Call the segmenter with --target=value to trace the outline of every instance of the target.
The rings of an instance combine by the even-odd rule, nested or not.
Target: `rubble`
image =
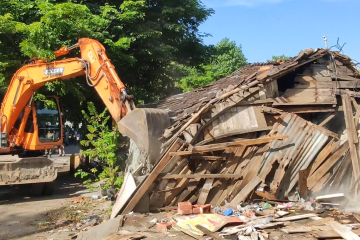
[[[337,208],[343,209],[347,206],[355,206],[360,178],[358,125],[360,117],[359,96],[360,76],[349,57],[324,49],[306,49],[298,57],[282,62],[275,62],[249,65],[210,85],[168,98],[145,106],[167,110],[172,120],[172,125],[164,131],[162,138],[162,154],[157,163],[143,181],[130,188],[130,195],[124,188],[120,192],[127,193],[126,197],[120,194],[121,203],[113,215],[130,213],[142,201],[148,204],[151,211],[160,211],[174,209],[186,202],[184,207],[179,207],[177,214],[195,214],[196,219],[209,214],[201,214],[201,208],[193,207],[197,205],[211,204],[214,216],[235,217],[242,222],[236,227],[222,229],[222,233],[241,233],[238,239],[268,239],[268,233],[259,232],[270,228],[285,228],[282,234],[310,233],[314,238],[325,236],[339,236],[340,223],[327,225],[327,231],[315,229],[311,226],[292,226],[292,221],[322,221],[316,211],[330,211]],[[190,230],[179,222],[171,226],[194,237],[195,223]],[[202,234],[204,229],[197,229],[196,232]],[[172,219],[180,218],[175,214]],[[220,235],[212,238],[217,239]]]

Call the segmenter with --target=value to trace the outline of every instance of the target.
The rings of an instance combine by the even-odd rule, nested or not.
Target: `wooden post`
[[[351,158],[353,170],[353,178],[354,180],[358,179],[360,175],[360,171],[359,160],[357,149],[355,145],[358,142],[357,133],[355,126],[353,117],[353,113],[349,95],[345,94],[343,95],[342,96],[342,101],[344,112],[345,121],[348,138]]]
[[[307,183],[308,171],[307,169],[303,169],[299,170],[299,189],[300,197],[306,200],[307,196],[307,191],[308,191],[307,187]]]

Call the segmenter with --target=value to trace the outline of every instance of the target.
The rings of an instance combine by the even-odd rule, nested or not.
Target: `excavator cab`
[[[32,195],[38,195],[43,193],[47,194],[51,194],[53,190],[53,182],[57,176],[57,170],[53,160],[43,156],[44,149],[50,151],[56,146],[60,146],[63,141],[62,137],[63,127],[60,108],[58,98],[54,96],[48,96],[45,100],[54,103],[47,107],[44,100],[32,100],[25,107],[19,116],[10,132],[9,137],[10,141],[1,145],[6,144],[6,148],[10,148],[13,154],[11,155],[0,155],[0,185],[27,184],[32,184],[31,191]],[[16,145],[16,141],[20,141],[22,145]],[[18,139],[20,135],[23,139]]]
[[[14,136],[23,136],[22,145],[15,146],[12,144],[9,145],[18,149],[28,151],[32,151],[49,150],[61,145],[63,142],[63,126],[60,107],[58,98],[55,96],[47,96],[45,100],[35,100],[25,107],[15,123],[13,128],[10,133],[10,140]],[[45,104],[50,102],[52,104]]]

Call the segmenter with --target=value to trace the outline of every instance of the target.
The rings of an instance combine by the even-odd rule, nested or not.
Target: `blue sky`
[[[258,62],[263,62],[269,59],[274,55],[282,55],[295,56],[302,50],[308,48],[324,48],[323,36],[326,35],[330,46],[335,45],[339,36],[341,44],[346,42],[343,53],[360,62],[360,0],[202,0],[205,5],[214,9],[215,13],[199,28],[201,32],[209,33],[213,36],[204,39],[205,44],[215,44],[225,37],[242,45],[243,51],[249,63]]]

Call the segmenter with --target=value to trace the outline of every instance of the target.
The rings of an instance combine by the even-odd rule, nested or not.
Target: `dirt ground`
[[[17,188],[0,187],[0,240],[16,239],[19,240],[50,240],[71,239],[78,235],[77,239],[87,240],[102,239],[93,234],[100,231],[106,236],[112,232],[117,232],[118,228],[118,221],[116,218],[115,227],[109,227],[110,222],[107,217],[110,213],[111,205],[111,201],[99,200],[92,200],[92,195],[101,195],[97,191],[91,192],[82,185],[80,179],[76,179],[69,174],[62,174],[56,181],[56,186],[53,196],[31,197],[30,195],[29,186],[21,186]],[[180,232],[171,231],[167,233],[162,233],[156,232],[156,225],[150,223],[151,220],[155,218],[159,221],[167,216],[165,212],[159,214],[133,214],[128,216],[122,229],[123,230],[134,232],[144,232],[149,239],[155,239],[164,240],[170,238],[176,240],[188,240],[193,239]],[[100,220],[95,225],[104,220],[102,224],[95,226],[91,225],[87,226],[83,224],[81,229],[75,229],[80,223],[85,214],[79,212],[88,213],[87,216],[100,216]],[[77,203],[73,201],[77,199],[85,199],[85,203]],[[80,221],[68,224],[69,219]]]
[[[57,210],[69,205],[70,199],[73,197],[83,195],[93,195],[87,189],[83,187],[79,180],[74,178],[71,175],[67,174],[58,177],[54,193],[52,196],[31,197],[28,185],[24,185],[17,188],[1,187],[0,190],[0,239],[44,239],[48,233],[48,228],[41,228],[42,225],[45,225],[46,216],[49,212]]]

